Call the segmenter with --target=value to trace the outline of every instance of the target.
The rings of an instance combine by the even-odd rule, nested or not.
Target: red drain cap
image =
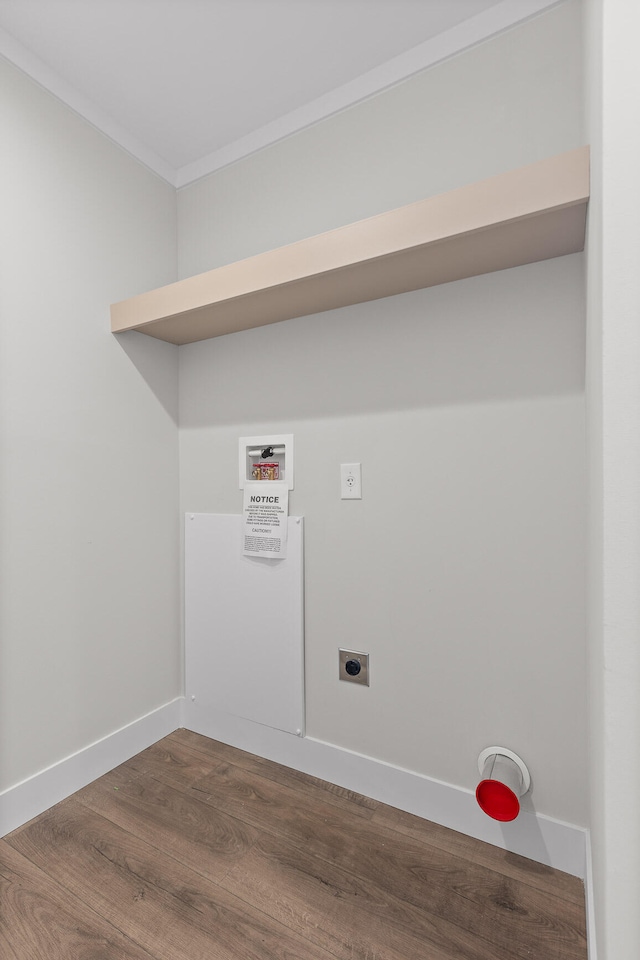
[[[507,786],[498,780],[486,779],[479,783],[476,790],[476,798],[479,805],[486,814],[496,820],[504,822],[512,821],[519,815],[520,805],[517,795]]]

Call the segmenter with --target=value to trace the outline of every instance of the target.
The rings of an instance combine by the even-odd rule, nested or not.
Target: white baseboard
[[[180,727],[229,744],[363,794],[447,827],[581,878],[585,881],[589,960],[596,960],[596,947],[590,838],[587,830],[524,810],[512,824],[499,824],[484,815],[477,806],[472,792],[309,737],[301,738],[177,698],[0,794],[0,838]]]
[[[481,813],[472,792],[309,737],[302,738],[178,698],[0,794],[0,837],[5,835],[183,725],[195,732],[222,741],[389,804],[450,828],[587,880],[587,909],[592,919],[588,833],[582,828],[524,810],[514,823],[500,824]],[[595,957],[595,943],[590,950],[590,957]]]
[[[184,698],[180,697],[172,701],[12,787],[0,794],[0,837],[4,836],[151,745],[181,726]]]
[[[190,730],[291,767],[373,798],[447,827],[581,878],[585,879],[587,830],[525,810],[511,823],[499,824],[482,813],[472,792],[341,748],[309,737],[303,739],[187,700],[184,710],[184,725]]]

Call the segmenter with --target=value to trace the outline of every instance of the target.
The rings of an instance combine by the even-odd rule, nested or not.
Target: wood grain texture
[[[151,960],[152,956],[139,947],[106,920],[92,911],[81,901],[56,884],[48,875],[4,841],[0,841],[0,947],[3,960],[100,960]]]
[[[228,960],[241,956],[251,960],[282,960],[289,957],[304,960],[329,960],[329,955],[311,945],[292,931],[182,864],[161,854],[156,848],[125,831],[73,800],[68,800],[29,825],[10,840],[12,846],[49,873],[58,883],[121,929],[154,956],[163,960]]]
[[[194,789],[206,802],[234,816],[240,816],[259,830],[281,836],[319,859],[338,866],[358,876],[373,878],[382,893],[393,896],[490,943],[497,957],[502,949],[507,957],[511,948],[511,927],[515,919],[526,934],[527,943],[539,956],[551,959],[580,945],[583,932],[580,908],[569,902],[565,903],[564,917],[552,921],[556,898],[537,889],[431,846],[427,850],[410,838],[381,825],[372,825],[357,817],[339,813],[329,804],[300,802],[300,796],[290,788],[227,764],[195,784]],[[512,924],[504,924],[507,916]]]
[[[179,750],[184,750],[187,744],[190,751],[194,751],[217,767],[222,763],[230,762],[246,770],[296,789],[304,787],[305,795],[314,800],[331,803],[339,808],[369,819],[381,805],[376,801],[339,786],[263,758],[182,729],[166,739]]]
[[[222,762],[222,758],[212,754],[207,756],[178,741],[174,743],[168,737],[164,741],[153,745],[122,765],[116,768],[125,779],[132,780],[142,775],[149,776],[181,788],[211,773]]]
[[[586,960],[585,914],[579,881],[300,773],[185,731],[178,731],[0,841],[0,955],[8,960],[123,958],[129,960],[444,960]]]
[[[578,878],[540,863],[460,833],[381,803],[374,812],[372,819],[373,823],[380,823],[420,842],[428,844],[504,875],[528,884],[564,900],[568,900],[583,909],[584,905],[584,885]]]
[[[310,939],[320,944],[340,958],[366,960],[400,960],[427,955],[434,960],[449,960],[454,956],[460,960],[508,960],[511,956],[492,943],[487,943],[446,919],[416,907],[382,888],[376,879],[363,879],[331,863],[321,860],[279,837],[265,835],[252,849],[248,857],[221,882],[230,890],[235,890],[266,913],[293,926]]]
[[[132,834],[163,850],[182,862],[193,866],[202,875],[214,880],[221,878],[251,848],[259,833],[242,820],[219,810],[214,812],[199,793],[187,794],[152,778],[140,777],[114,788],[109,773],[75,795],[79,801]]]
[[[295,787],[305,786],[307,792],[312,790],[315,798],[329,802],[411,837],[421,843],[429,844],[505,875],[529,884],[556,896],[571,901],[580,907],[584,906],[584,885],[578,878],[487,843],[465,835],[346,789],[299,772],[187,730],[180,730],[169,736],[163,742],[179,753],[186,750],[217,766],[222,762],[229,762],[284,785]],[[155,745],[150,751],[158,749],[160,745]]]

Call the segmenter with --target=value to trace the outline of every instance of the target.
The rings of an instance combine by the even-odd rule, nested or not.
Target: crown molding
[[[0,56],[19,69],[49,93],[72,110],[118,146],[174,187],[177,185],[177,171],[168,163],[124,128],[111,116],[64,79],[39,58],[7,32],[0,28]]]
[[[408,79],[424,70],[456,55],[545,11],[567,0],[503,0],[486,11],[384,63],[378,67],[239,139],[177,170],[176,186],[180,189],[222,168],[251,155],[298,132],[370,98]]]
[[[450,58],[553,7],[558,6],[567,0],[502,0],[489,9],[390,60],[376,68],[241,138],[193,162],[176,169],[122,126],[112,117],[60,76],[7,32],[0,29],[0,55],[13,64],[119,146],[174,187],[184,187],[222,168],[232,164],[400,83],[438,63]]]

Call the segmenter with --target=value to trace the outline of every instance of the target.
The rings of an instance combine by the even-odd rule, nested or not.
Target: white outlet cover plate
[[[361,463],[340,464],[341,492],[341,499],[362,499],[361,470]]]

